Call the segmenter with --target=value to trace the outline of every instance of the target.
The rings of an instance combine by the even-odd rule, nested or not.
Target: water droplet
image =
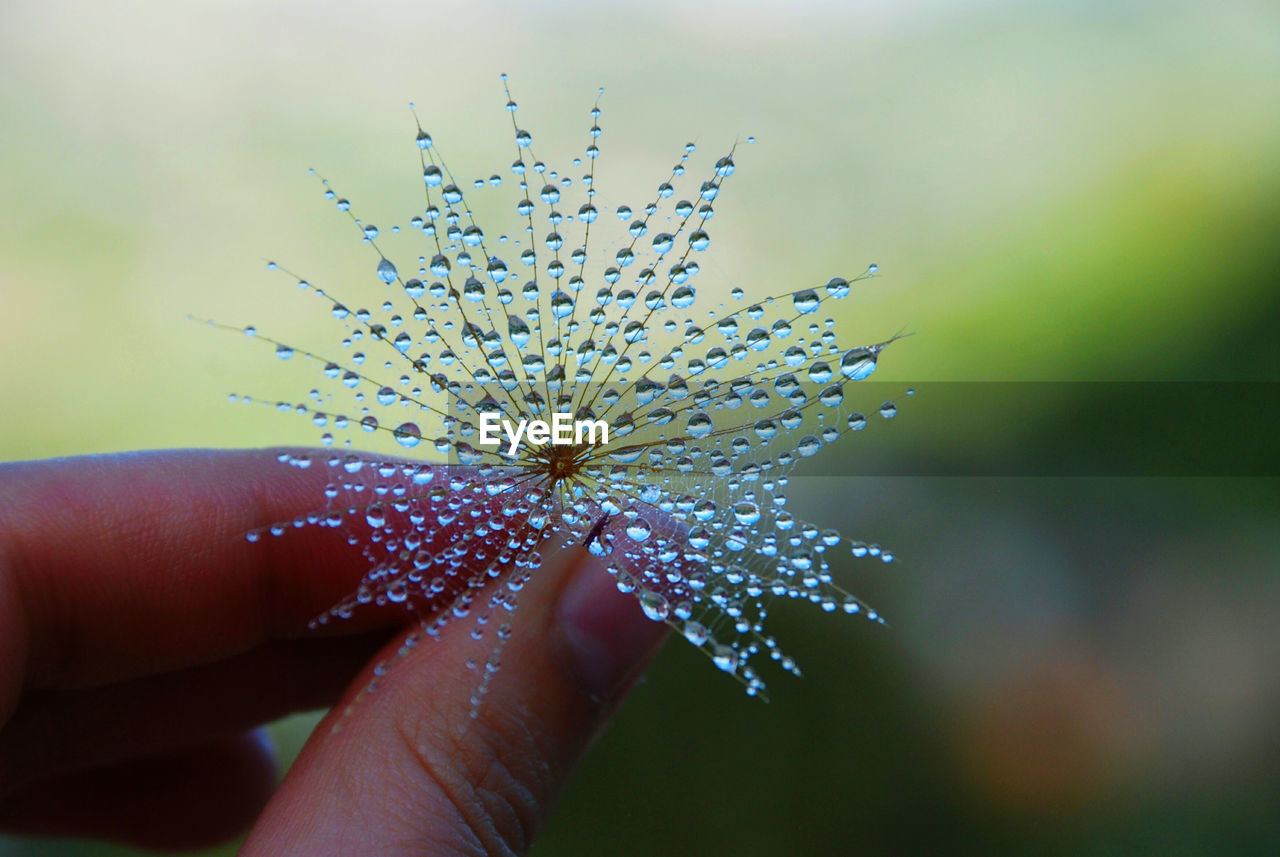
[[[841,372],[847,378],[854,381],[863,380],[873,373],[877,365],[877,355],[872,349],[864,348],[856,348],[845,352],[841,360]]]
[[[706,643],[709,637],[709,633],[705,626],[698,622],[691,620],[686,620],[683,626],[683,633],[686,639],[695,646],[701,646]]]
[[[394,435],[397,441],[403,446],[409,448],[417,446],[421,440],[421,434],[419,428],[415,423],[410,422],[406,422],[399,425],[394,431]]]
[[[793,297],[793,302],[796,310],[804,315],[816,311],[820,303],[820,299],[816,291],[810,289],[797,292]]]
[[[737,652],[728,646],[722,644],[718,644],[714,647],[713,656],[713,662],[720,669],[731,673],[736,671],[738,666],[739,661]]]
[[[660,594],[649,590],[641,590],[637,596],[645,616],[654,621],[665,621],[670,613],[670,605],[666,598]]]

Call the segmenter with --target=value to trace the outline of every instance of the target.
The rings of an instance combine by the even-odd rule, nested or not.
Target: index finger
[[[307,621],[351,589],[368,562],[338,529],[308,526],[306,538],[267,538],[254,545],[245,539],[246,532],[324,508],[325,467],[303,469],[279,464],[279,450],[224,451],[187,450],[131,453],[0,465],[0,708],[3,712],[16,686],[62,688],[95,685],[172,670],[243,653],[272,638],[296,635],[305,629]],[[367,621],[349,629],[367,629]]]

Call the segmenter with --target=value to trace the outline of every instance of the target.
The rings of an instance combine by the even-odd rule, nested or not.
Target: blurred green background
[[[226,405],[226,392],[298,396],[261,349],[185,321],[186,313],[296,336],[332,330],[328,315],[261,264],[267,256],[328,282],[369,281],[368,259],[304,170],[320,168],[376,222],[405,221],[420,200],[409,100],[461,173],[488,174],[511,160],[498,73],[508,71],[542,158],[565,161],[583,147],[591,99],[605,85],[600,187],[606,202],[640,200],[692,138],[707,155],[753,133],[719,213],[703,279],[771,294],[879,263],[881,276],[839,309],[854,339],[879,340],[904,326],[919,334],[893,347],[876,378],[909,384],[976,381],[1280,382],[1280,8],[1273,3],[985,2],[526,4],[157,2],[103,3],[9,0],[0,11],[0,403],[0,458],[29,458],[152,447],[265,445],[316,440],[306,422]],[[1280,498],[1273,469],[1253,477],[1178,470],[1005,477],[930,477],[928,463],[1023,455],[1081,436],[1100,449],[1138,439],[1157,456],[1177,439],[1169,414],[1130,413],[1099,384],[1038,386],[1035,404],[1010,416],[975,405],[939,417],[914,401],[841,454],[898,461],[912,476],[797,478],[796,512],[896,549],[895,566],[851,568],[852,588],[890,617],[890,629],[780,609],[778,634],[806,669],[802,682],[774,678],[770,705],[753,703],[685,646],[671,644],[578,773],[535,854],[1280,854]],[[1274,422],[1254,420],[1242,438],[1226,408],[1203,444],[1274,446]],[[132,854],[99,844],[0,839],[0,854]],[[286,757],[298,747],[315,718],[298,717],[275,729]]]

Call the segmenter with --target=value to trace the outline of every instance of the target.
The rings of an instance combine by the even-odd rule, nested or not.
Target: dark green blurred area
[[[1280,488],[1274,475],[1275,399],[1262,385],[1280,382],[1280,12],[1271,3],[875,4],[857,8],[812,4],[597,9],[569,3],[516,11],[488,5],[428,10],[488,39],[434,40],[420,4],[369,11],[356,28],[336,8],[142,4],[115,18],[87,4],[12,4],[0,13],[1,289],[1,457],[30,458],[156,446],[240,446],[315,441],[308,427],[226,407],[228,390],[284,396],[262,354],[184,322],[186,312],[288,333],[330,329],[258,262],[269,254],[342,279],[368,275],[366,259],[300,173],[322,165],[389,222],[417,204],[404,102],[415,98],[457,151],[474,139],[474,169],[509,160],[496,73],[510,71],[544,152],[578,150],[596,84],[606,84],[604,157],[629,166],[601,186],[648,188],[689,134],[712,149],[750,132],[762,140],[739,161],[706,279],[769,291],[881,264],[881,276],[841,307],[840,323],[876,342],[904,326],[915,334],[889,349],[874,380],[921,392],[835,452],[849,476],[795,478],[793,512],[894,548],[894,564],[848,560],[849,588],[889,617],[888,628],[780,606],[775,634],[806,671],[803,681],[772,675],[770,704],[754,703],[683,644],[672,642],[580,769],[535,854],[1280,854]],[[1032,382],[1035,402],[1013,409],[930,406],[931,383]],[[1083,440],[1111,462],[1133,449],[1134,467],[1067,474],[1037,465]],[[1130,384],[1205,384],[1185,406],[1134,407]],[[136,853],[99,844],[9,840],[0,854],[99,855]],[[1231,466],[1184,469],[1188,424]],[[299,717],[275,728],[286,758],[296,751],[315,718]],[[984,474],[973,461],[1025,462],[1019,476]],[[438,70],[467,67],[475,75],[443,85]],[[551,39],[554,58],[519,59]]]

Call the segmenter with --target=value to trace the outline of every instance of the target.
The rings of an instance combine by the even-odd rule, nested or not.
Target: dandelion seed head
[[[357,206],[314,170],[322,197],[353,224],[369,258],[368,283],[319,285],[274,262],[267,264],[326,305],[336,325],[333,345],[323,351],[298,348],[246,326],[242,332],[283,359],[314,365],[318,386],[300,402],[260,402],[313,422],[326,455],[281,454],[282,462],[298,467],[323,466],[330,477],[316,512],[249,537],[312,526],[341,528],[370,562],[357,590],[315,621],[318,625],[349,617],[363,605],[400,604],[420,617],[422,637],[435,638],[452,623],[467,623],[472,637],[489,643],[488,655],[468,663],[477,673],[474,707],[497,671],[521,592],[557,545],[583,545],[602,560],[619,591],[632,595],[644,617],[668,624],[755,697],[766,690],[756,662],[769,661],[798,676],[800,669],[765,628],[772,602],[787,598],[880,623],[879,615],[842,587],[832,572],[832,553],[890,561],[893,553],[796,518],[787,508],[789,475],[796,465],[868,426],[867,417],[848,406],[857,383],[869,377],[897,337],[870,343],[845,343],[824,308],[850,297],[879,270],[875,264],[769,295],[745,284],[710,281],[703,267],[716,245],[712,218],[731,188],[740,144],[700,162],[693,142],[678,147],[676,163],[644,200],[610,200],[596,168],[608,160],[600,96],[586,114],[581,151],[561,170],[541,160],[503,74],[512,162],[502,169],[455,175],[453,153],[468,148],[424,127],[414,107],[411,152],[421,179],[422,202],[404,223],[384,230],[360,218]],[[528,435],[511,446],[485,444],[485,414],[513,422],[549,421],[558,413],[609,426],[609,440],[539,445]],[[472,205],[503,213],[502,223],[482,222]],[[877,413],[890,419],[897,405],[885,401]]]

